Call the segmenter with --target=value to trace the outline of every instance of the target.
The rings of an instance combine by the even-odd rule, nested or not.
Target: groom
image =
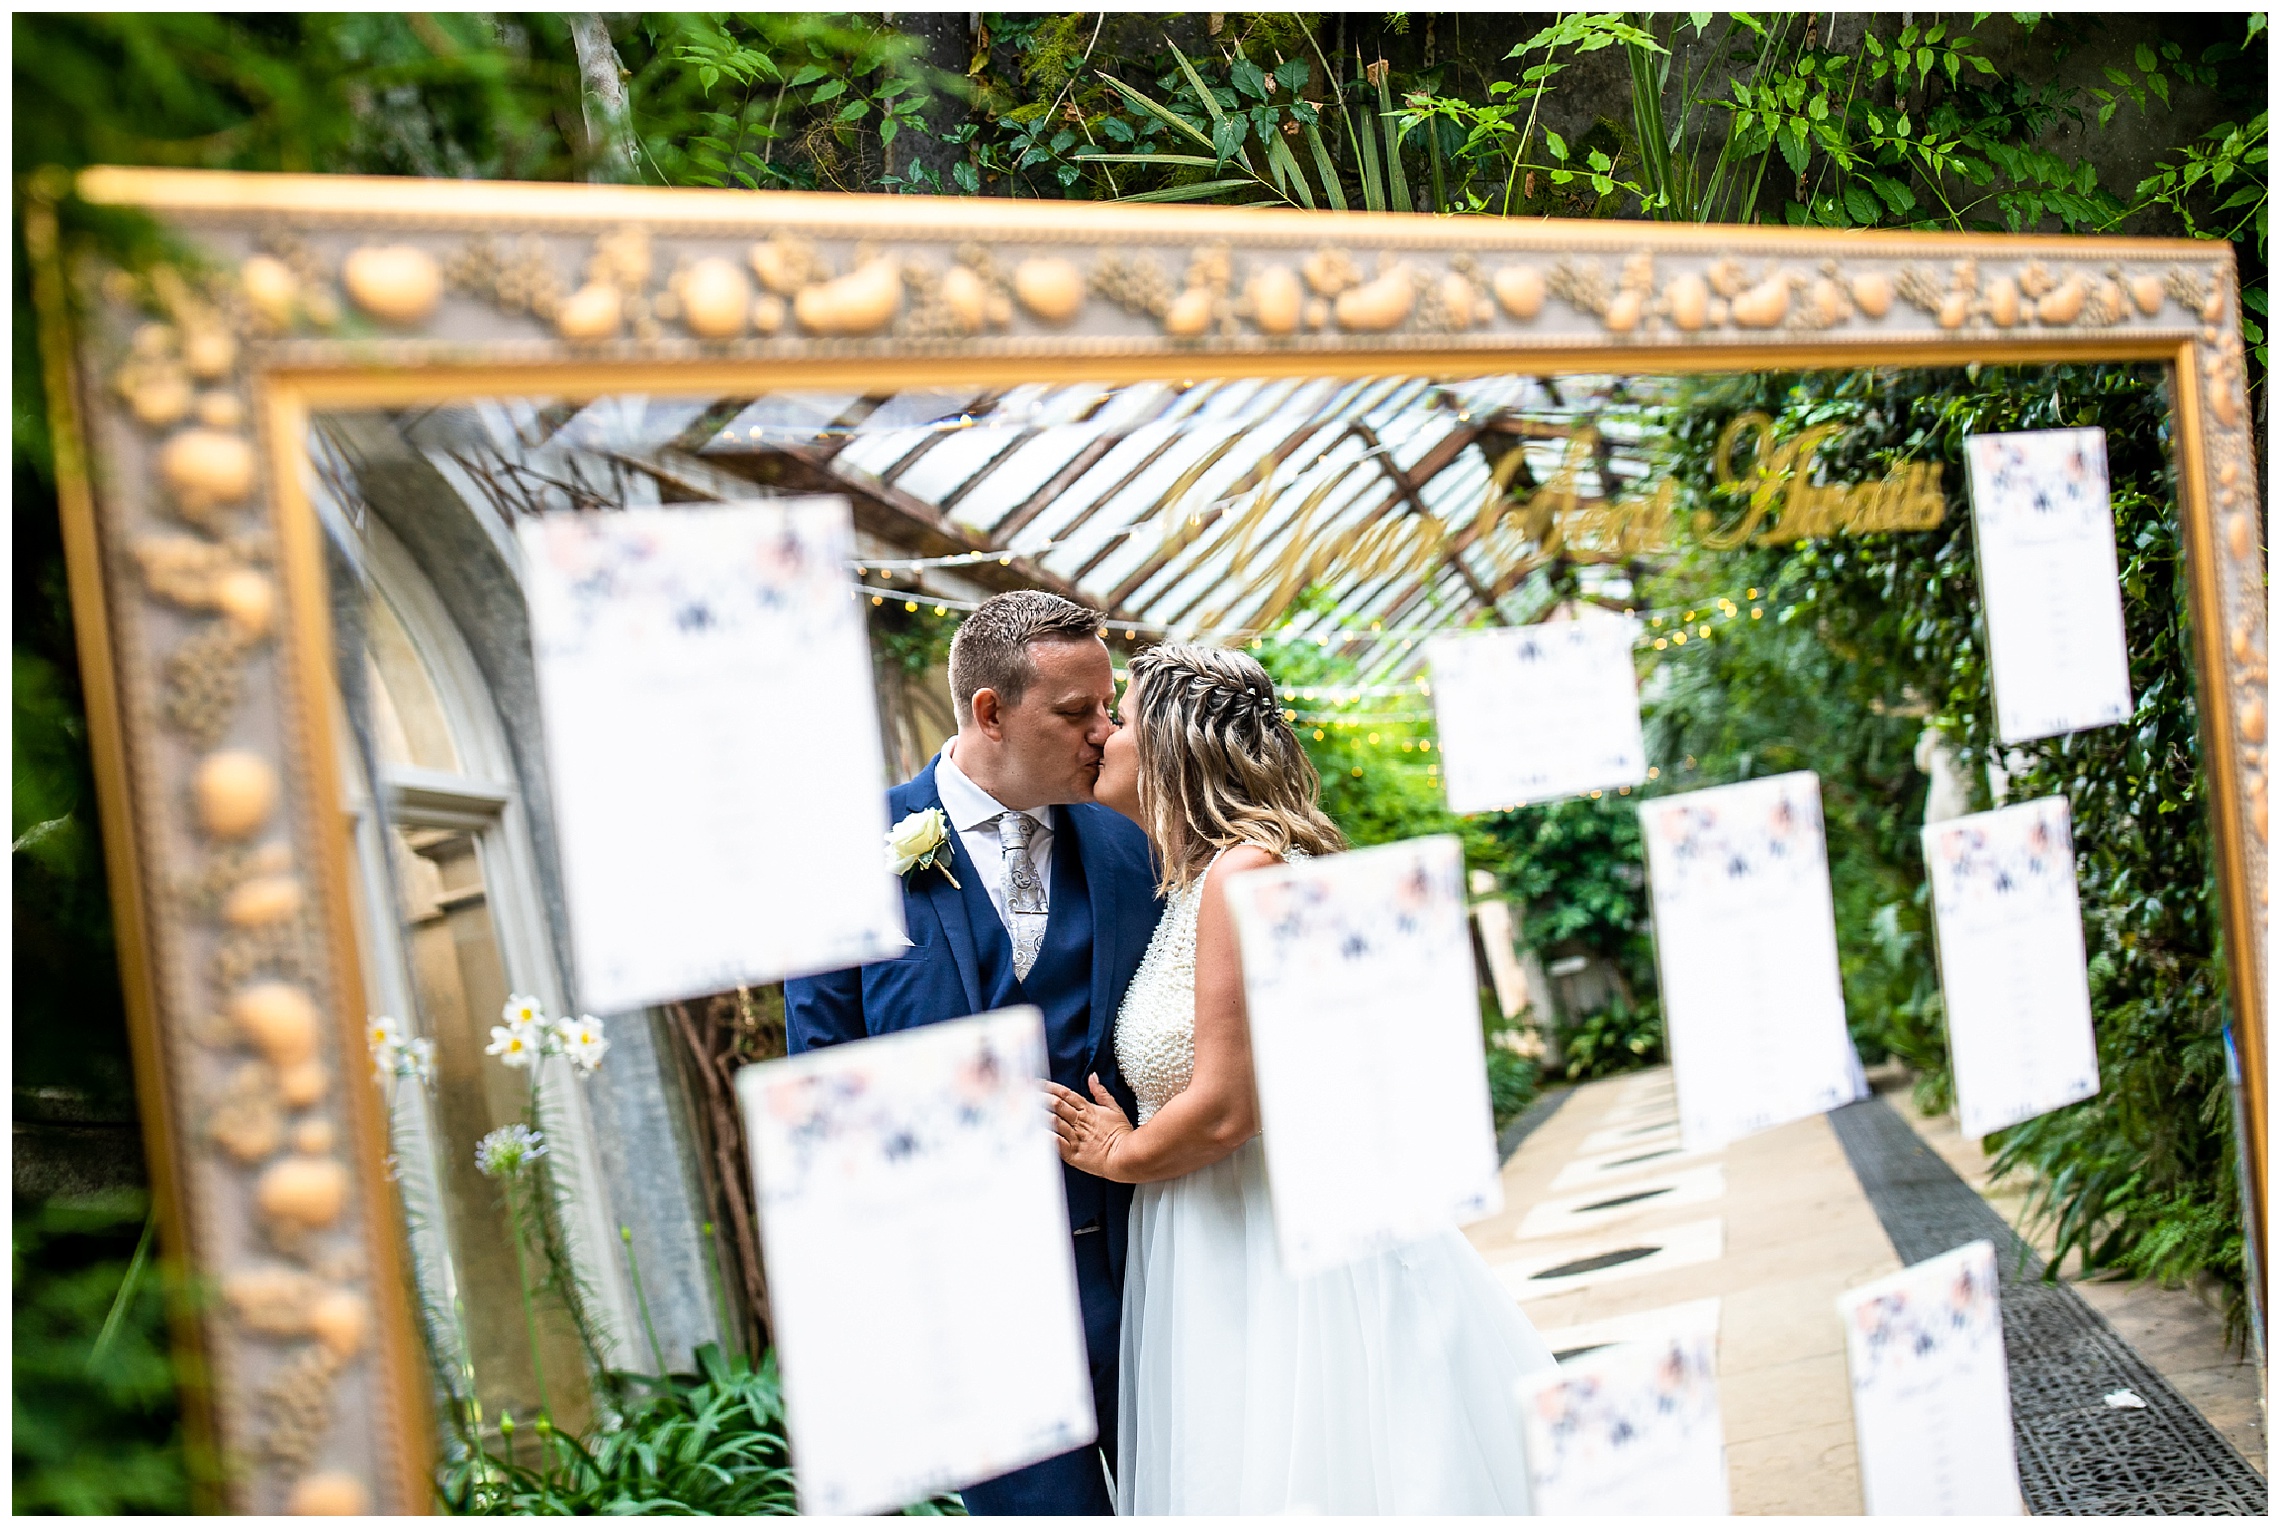
[[[1112,1031],[1117,1010],[1161,911],[1147,843],[1138,827],[1090,799],[1112,724],[1113,674],[1099,613],[1044,591],[1019,591],[991,597],[962,624],[950,649],[949,676],[959,733],[919,775],[889,792],[890,823],[936,808],[949,819],[950,870],[917,867],[904,876],[904,913],[911,946],[900,958],[786,983],[788,1049],[803,1051],[1024,1003],[1043,1010],[1052,1080],[1089,1097],[1086,1077],[1096,1073],[1131,1114],[1134,1100],[1116,1070]],[[1119,1328],[1131,1189],[1063,1166],[1067,1204],[1100,1441],[964,1490],[964,1503],[976,1515],[1113,1513],[1102,1464],[1114,1468]]]

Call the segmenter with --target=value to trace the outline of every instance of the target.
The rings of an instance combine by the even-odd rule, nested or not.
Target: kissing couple
[[[1100,613],[1046,592],[1019,591],[990,598],[956,632],[947,668],[959,733],[923,771],[888,794],[892,822],[939,809],[949,828],[932,865],[903,879],[909,947],[899,958],[787,983],[788,1046],[794,1053],[1024,1003],[1040,1008],[1100,1441],[965,1489],[972,1514],[1329,1513],[1521,1513],[1530,1510],[1513,1385],[1554,1359],[1464,1236],[1452,1229],[1314,1277],[1286,1277],[1276,1251],[1228,879],[1265,865],[1342,850],[1345,841],[1319,807],[1320,784],[1261,665],[1241,652],[1193,645],[1160,645],[1135,655],[1120,708]]]

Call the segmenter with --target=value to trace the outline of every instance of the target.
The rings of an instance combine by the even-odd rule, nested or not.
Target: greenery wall
[[[132,1100],[56,523],[50,446],[22,241],[24,179],[34,168],[111,162],[249,169],[1396,208],[1450,213],[2189,234],[2234,240],[2253,319],[2265,313],[2266,49],[2261,17],[1916,14],[1803,15],[1037,14],[760,15],[40,14],[13,18],[15,210],[12,458],[15,1083],[123,1116]],[[1862,421],[1850,450],[1952,452],[1964,428],[2098,421],[2128,444],[2123,527],[2140,715],[2126,732],[2037,749],[2020,791],[2068,790],[2080,824],[2107,1090],[2099,1099],[2010,1133],[2006,1157],[2030,1167],[2087,1250],[2137,1271],[2237,1278],[2238,1240],[2215,1042],[2217,999],[2188,673],[2176,645],[2175,531],[2161,515],[2160,398],[2135,374],[2091,372],[2028,395],[2006,378],[1753,384],[1763,404],[1797,421],[1833,410]],[[1984,749],[1984,703],[1960,550],[1867,545],[1768,552],[1763,583],[1783,591],[1790,620],[1684,674],[1656,719],[1658,758],[1696,758],[1701,779],[1767,771],[1784,746],[1818,759],[1848,845],[1837,867],[1851,997],[1865,1041],[1939,1076],[1940,1031],[1908,830],[1922,785],[1906,755],[1918,719],[1881,716],[1868,702],[1902,680],[1968,755]],[[148,1281],[122,1290],[145,1212],[119,1197],[46,1205],[17,1194],[16,1505],[126,1510],[178,1507],[182,1480]],[[1629,803],[1607,799],[1468,823],[1469,851],[1528,896],[1532,939],[1577,939],[1615,959],[1649,996]],[[1363,839],[1442,827],[1424,754],[1326,729],[1318,748],[1334,811]],[[1808,734],[1756,739],[1732,703],[1775,688],[1813,704]],[[68,238],[123,249],[139,230],[66,205]],[[68,1350],[115,1316],[102,1361],[73,1370]],[[581,89],[580,47],[617,78],[617,92]],[[2263,334],[2251,328],[2252,398],[2265,418]],[[1645,1012],[1605,1050],[1619,1057],[1653,1020]]]

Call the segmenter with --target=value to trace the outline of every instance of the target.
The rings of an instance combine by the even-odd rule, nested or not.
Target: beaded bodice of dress
[[[1187,887],[1173,891],[1120,1007],[1116,1024],[1115,1043],[1118,1068],[1139,1103],[1137,1124],[1145,1123],[1162,1105],[1187,1087],[1193,1076],[1197,921],[1207,870]],[[1304,858],[1303,851],[1291,850],[1285,860]]]
[[[1193,1073],[1194,996],[1197,919],[1204,878],[1199,877],[1190,886],[1173,891],[1118,1012],[1115,1040],[1118,1068],[1138,1101],[1138,1123],[1145,1123],[1164,1103],[1187,1087]]]

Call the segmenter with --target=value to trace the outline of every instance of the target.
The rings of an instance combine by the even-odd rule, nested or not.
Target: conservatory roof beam
[[[925,435],[918,443],[888,466],[879,476],[882,483],[892,486],[924,456],[947,438],[950,432],[938,429],[927,429]],[[988,393],[973,403],[974,412],[993,406],[1004,396],[1002,392]]]
[[[1255,554],[1246,556],[1244,569],[1229,568],[1230,575],[1248,572],[1253,566],[1268,572],[1279,570],[1286,576],[1293,571],[1293,559],[1308,556],[1307,546],[1317,541],[1326,542],[1347,527],[1364,519],[1358,508],[1369,478],[1366,449],[1357,449],[1310,491],[1305,502]],[[1214,581],[1197,590],[1169,619],[1169,625],[1187,621],[1220,585]],[[1282,580],[1258,576],[1253,580],[1262,608],[1282,591]],[[1211,552],[1214,558],[1223,550],[1232,555],[1233,543],[1241,528],[1231,526]],[[1291,521],[1311,521],[1328,506],[1315,526],[1294,526]],[[1221,625],[1232,612],[1232,605],[1220,618]],[[1239,591],[1234,598],[1240,603],[1247,591]],[[1297,539],[1303,529],[1305,540]]]
[[[1007,544],[1052,504],[1071,489],[1101,460],[1128,436],[1121,433],[1102,433],[1084,445],[1026,499],[993,525],[990,530],[991,539],[1002,545]]]
[[[1206,532],[1225,515],[1227,506],[1223,501],[1210,506],[1186,532],[1168,539],[1147,559],[1104,597],[1109,604],[1123,604],[1181,555],[1202,542]],[[1324,429],[1328,422],[1317,420],[1302,426],[1256,462],[1249,473],[1256,487],[1269,480],[1306,441]]]
[[[1084,511],[1055,533],[1055,541],[1067,541],[1069,534],[1123,494],[1184,437],[1169,416],[1184,413],[1192,417],[1193,410],[1181,411],[1178,406],[1193,399],[1199,403],[1227,384],[1209,382],[1200,389],[1190,389],[1170,396],[1152,418],[1140,422],[1115,442],[1122,446],[1149,426],[1162,426],[1164,437],[1103,492],[1096,496]],[[1081,580],[1094,564],[1088,563],[1071,575],[1072,582]],[[1034,519],[1051,501],[1046,499],[1030,511],[1029,519]],[[1009,534],[1001,523],[996,533],[1001,538]]]

